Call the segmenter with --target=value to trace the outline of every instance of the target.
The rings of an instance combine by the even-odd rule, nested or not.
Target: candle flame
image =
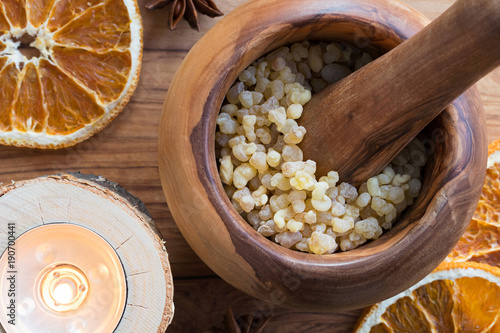
[[[74,298],[75,294],[75,290],[73,286],[69,283],[64,282],[59,284],[54,288],[53,295],[52,295],[55,301],[60,304],[67,304],[71,302]]]

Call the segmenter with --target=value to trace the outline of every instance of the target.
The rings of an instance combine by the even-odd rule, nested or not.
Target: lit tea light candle
[[[41,288],[41,297],[45,305],[52,310],[59,312],[64,312],[77,309],[85,300],[88,293],[88,281],[86,275],[77,267],[70,264],[60,265],[49,268],[42,277]]]
[[[86,228],[70,224],[49,224],[29,230],[16,239],[11,256],[6,250],[0,259],[0,271],[5,272],[10,279],[1,279],[0,284],[2,309],[14,309],[15,316],[9,316],[9,312],[0,314],[0,321],[7,333],[24,332],[63,332],[76,333],[113,332],[120,320],[125,308],[127,290],[124,271],[119,258],[114,250],[103,238]],[[8,321],[15,319],[15,325]]]
[[[0,278],[0,332],[15,333],[104,333],[165,332],[173,317],[174,310],[172,277],[165,244],[153,220],[143,204],[124,189],[100,176],[66,173],[17,182],[0,187]]]

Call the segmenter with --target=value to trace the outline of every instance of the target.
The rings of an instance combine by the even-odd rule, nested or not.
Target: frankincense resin
[[[308,130],[297,123],[303,112],[303,107],[311,98],[312,94],[343,78],[373,60],[369,54],[346,44],[330,43],[314,43],[305,41],[287,47],[283,47],[259,59],[241,73],[238,79],[229,90],[217,120],[218,129],[216,133],[217,152],[220,164],[219,173],[226,192],[235,208],[257,232],[285,247],[309,253],[322,254],[351,250],[371,239],[376,239],[386,230],[390,229],[398,216],[414,199],[420,191],[420,169],[427,161],[424,145],[416,138],[378,175],[369,179],[358,188],[346,183],[339,183],[338,172],[330,171],[326,176],[316,177],[316,163],[311,160],[304,161],[299,145]]]

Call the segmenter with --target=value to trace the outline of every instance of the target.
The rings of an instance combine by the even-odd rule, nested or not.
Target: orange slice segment
[[[0,5],[0,31],[4,29],[0,45],[0,144],[47,149],[61,148],[77,144],[102,129],[122,111],[137,86],[141,67],[142,53],[142,21],[136,0],[1,0]]]
[[[1,72],[6,64],[8,59],[6,58],[8,57],[0,57],[0,72]],[[2,45],[0,42],[0,52],[2,49]]]
[[[53,35],[56,42],[66,46],[88,48],[98,52],[102,52],[124,46],[128,47],[128,45],[123,45],[122,36],[126,39],[128,39],[130,20],[129,22],[127,9],[122,0],[108,0],[104,5],[94,7],[89,9],[62,28]],[[114,17],[113,21],[108,20],[110,17]],[[92,25],[87,23],[92,21]]]
[[[26,0],[2,0],[4,7],[4,11],[9,22],[12,27],[19,28],[25,28],[27,24],[26,11]]]
[[[32,131],[39,134],[46,126],[47,120],[47,114],[44,108],[40,80],[36,67],[32,63],[28,63],[24,68],[21,75],[22,79],[16,101],[14,105],[14,115],[12,120],[14,128],[22,132]]]
[[[389,299],[374,305],[366,310],[359,320],[354,331],[355,333],[392,332],[450,332],[500,332],[500,269],[488,265],[471,262],[442,263],[438,268],[421,281],[409,289]]]
[[[102,5],[103,1],[101,0],[61,0],[56,3],[53,9],[49,20],[48,19],[47,27],[50,32],[54,32],[78,16],[88,9],[93,7],[97,5]]]
[[[28,19],[31,24],[35,27],[38,27],[46,21],[51,11],[54,6],[56,0],[27,0],[29,10]]]
[[[0,130],[5,131],[10,131],[12,128],[12,107],[17,88],[17,84],[19,75],[20,74],[14,64],[10,64],[3,69],[0,73]]]
[[[99,106],[91,95],[58,68],[43,59],[40,64],[40,71],[42,78],[43,91],[47,105],[51,105],[51,116],[48,121],[47,130],[47,134],[69,134],[87,125],[92,123],[104,115],[105,112],[103,107]]]
[[[431,324],[434,327],[440,332],[448,332],[452,333],[455,326],[452,316],[447,315],[443,316],[443,314],[451,314],[451,312],[454,307],[453,294],[454,294],[453,283],[448,280],[438,280],[424,285],[413,292],[415,299],[421,308],[425,309],[425,315],[427,319]],[[439,299],[439,303],[435,301]]]
[[[500,260],[500,251],[496,251],[494,252],[489,252],[476,255],[474,255],[468,260],[472,261],[487,264],[496,263],[496,266],[499,266]]]
[[[468,260],[486,263],[491,265],[500,267],[500,165],[498,157],[500,152],[500,139],[489,145],[489,163],[490,167],[487,170],[482,192],[476,210],[470,223],[465,232],[455,247],[445,260],[447,261],[464,261]]]
[[[419,309],[419,308],[410,297],[404,297],[397,302],[391,305],[388,309],[382,316],[383,319],[387,326],[392,328],[395,331],[400,332],[404,330],[414,332],[431,333],[430,327],[428,326],[428,322],[423,311]]]
[[[452,314],[455,321],[463,331],[474,332],[483,332],[490,331],[493,326],[500,330],[500,286],[496,283],[482,280],[476,277],[463,277],[455,281],[455,300],[460,306],[454,308]]]
[[[118,98],[122,91],[127,81],[131,66],[131,57],[130,52],[111,51],[100,54],[81,49],[75,49],[59,47],[54,47],[52,51],[55,60],[61,69],[69,73],[75,78],[81,82],[88,88],[97,93],[100,100],[106,104]]]
[[[7,19],[3,10],[2,6],[0,6],[0,33],[3,34],[9,31],[10,31],[11,28],[9,23]]]

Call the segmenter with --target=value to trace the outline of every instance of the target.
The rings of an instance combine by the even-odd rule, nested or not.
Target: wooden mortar
[[[319,256],[286,249],[258,234],[233,208],[220,182],[215,157],[215,121],[227,91],[243,69],[261,56],[281,46],[304,40],[345,41],[373,52],[389,50],[413,35],[429,22],[423,15],[397,0],[311,0],[268,0],[248,2],[225,17],[194,46],[179,69],[170,86],[165,102],[160,130],[160,174],[168,205],[180,230],[190,245],[205,263],[225,280],[246,293],[278,305],[309,311],[326,311],[364,307],[392,296],[406,289],[424,277],[442,261],[460,238],[474,212],[486,169],[486,152],[485,123],[479,96],[475,88],[470,88],[424,130],[430,160],[424,169],[421,194],[398,220],[394,227],[379,238],[351,251]],[[308,129],[308,135],[314,135],[314,129]]]

